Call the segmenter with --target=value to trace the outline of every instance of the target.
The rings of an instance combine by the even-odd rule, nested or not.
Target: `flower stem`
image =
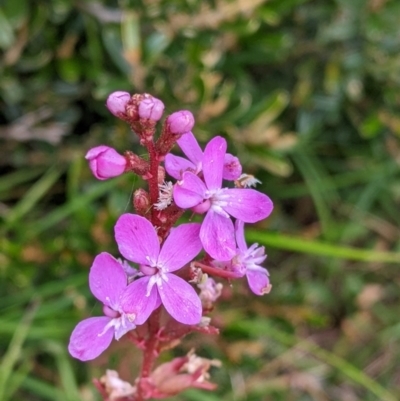
[[[146,379],[150,376],[155,360],[159,354],[159,339],[158,335],[160,328],[160,313],[161,309],[159,306],[152,314],[149,319],[148,326],[148,333],[144,348],[141,372],[138,381],[138,391],[136,401],[144,401],[143,392],[141,384],[142,380]]]

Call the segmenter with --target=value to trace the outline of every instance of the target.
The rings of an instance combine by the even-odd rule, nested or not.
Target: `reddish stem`
[[[158,178],[158,171],[160,160],[157,153],[155,148],[154,141],[150,141],[146,145],[149,155],[150,167],[150,172],[151,176],[149,180],[148,180],[151,205],[157,203],[159,195]],[[153,206],[152,211],[152,221],[153,225],[160,225],[157,217],[157,212]]]
[[[209,274],[215,276],[228,279],[232,279],[239,278],[243,276],[237,273],[231,271],[223,270],[220,268],[213,267],[202,263],[197,261],[193,261],[191,265],[199,268],[204,272]]]
[[[144,350],[141,372],[139,377],[137,386],[138,390],[136,401],[144,401],[143,392],[141,386],[141,381],[149,377],[151,373],[155,360],[159,354],[159,343],[158,334],[160,327],[160,314],[161,308],[159,308],[153,312],[149,319],[148,324],[148,333],[144,348]]]

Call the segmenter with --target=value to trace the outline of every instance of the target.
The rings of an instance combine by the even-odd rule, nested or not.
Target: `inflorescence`
[[[117,91],[108,96],[107,106],[112,114],[128,123],[146,149],[149,157],[144,158],[128,150],[122,155],[109,146],[101,145],[90,149],[86,155],[92,173],[98,180],[106,180],[131,171],[149,183],[147,189],[137,189],[132,197],[135,214],[127,213],[120,215],[115,225],[115,239],[123,261],[103,252],[96,256],[89,272],[89,284],[91,292],[103,305],[103,316],[85,319],[76,326],[71,336],[69,347],[70,355],[82,361],[92,360],[104,352],[114,340],[125,336],[143,351],[144,355],[141,372],[133,384],[121,380],[116,372],[110,371],[95,383],[105,400],[140,401],[153,398],[165,398],[192,387],[211,390],[216,386],[209,381],[208,369],[219,362],[198,357],[193,352],[153,368],[156,358],[163,349],[176,345],[183,336],[194,331],[214,335],[219,331],[210,324],[208,315],[221,293],[223,280],[233,280],[246,276],[251,291],[258,296],[268,293],[271,288],[268,271],[261,266],[266,258],[264,247],[254,244],[248,247],[244,238],[244,224],[258,222],[268,217],[274,208],[270,197],[252,188],[260,181],[250,175],[243,174],[239,159],[227,152],[227,141],[219,135],[211,139],[202,150],[193,133],[194,117],[190,111],[184,110],[173,113],[166,118],[156,138],[156,127],[164,112],[164,103],[148,94],[131,95],[127,92]],[[186,210],[203,217],[202,222],[176,223]],[[169,153],[176,143],[186,157]]]

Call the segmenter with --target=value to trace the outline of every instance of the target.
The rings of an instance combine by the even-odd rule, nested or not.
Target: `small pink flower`
[[[188,132],[178,139],[177,143],[187,158],[187,159],[174,155],[170,153],[166,155],[165,162],[165,166],[167,173],[175,179],[180,180],[182,177],[183,172],[188,171],[198,174],[202,171],[203,165],[203,159],[204,155],[193,133],[192,132]],[[223,179],[232,181],[238,179],[242,172],[242,167],[238,158],[226,152],[224,159]]]
[[[89,166],[93,174],[96,178],[100,180],[104,180],[118,176],[124,173],[126,166],[127,162],[125,157],[119,154],[116,150],[112,148],[107,146],[102,145],[93,148],[88,151],[85,157],[89,162]]]
[[[229,260],[235,255],[236,245],[234,235],[234,228],[231,217],[250,223],[257,222],[269,216],[273,209],[273,203],[267,195],[252,189],[232,188],[222,188],[222,183],[225,155],[227,143],[222,137],[217,136],[208,143],[205,149],[203,159],[203,171],[204,181],[188,170],[182,174],[182,179],[175,185],[173,193],[174,200],[177,206],[184,209],[191,209],[197,213],[206,213],[200,232],[200,238],[206,252],[216,260],[225,261]]]
[[[120,300],[122,294],[127,287],[127,276],[121,263],[114,258],[109,254],[104,252],[98,255],[95,259],[90,270],[89,277],[89,286],[92,293],[97,299],[103,303],[103,312],[105,316],[99,317],[92,317],[84,320],[79,323],[72,332],[68,348],[71,355],[81,361],[85,361],[94,359],[107,349],[112,341],[113,337],[118,340],[129,331],[135,329],[136,318],[135,314],[128,315],[123,312]]]
[[[183,134],[191,131],[193,127],[195,122],[193,114],[187,110],[181,110],[183,111],[178,111],[168,116],[166,123],[169,128],[169,132],[173,134]]]
[[[122,118],[124,118],[126,111],[126,106],[128,102],[131,98],[131,96],[128,92],[120,91],[115,91],[108,96],[106,103],[106,105],[110,112],[117,117]]]
[[[142,216],[131,214],[123,214],[118,220],[115,227],[115,238],[120,252],[127,260],[140,264],[140,270],[144,276],[132,282],[124,293],[121,300],[125,313],[133,313],[138,314],[138,304],[140,304],[140,317],[143,313],[147,316],[162,303],[170,315],[179,322],[190,325],[199,323],[202,315],[202,310],[200,298],[191,285],[173,273],[183,267],[197,256],[202,247],[199,237],[200,225],[196,223],[182,224],[172,230],[160,249],[160,245],[156,230],[150,222]]]
[[[233,272],[241,276],[246,275],[247,280],[250,288],[253,293],[260,296],[269,293],[272,287],[270,283],[268,270],[261,266],[267,257],[264,247],[259,247],[257,243],[254,244],[249,247],[247,246],[244,235],[244,222],[236,219],[235,226],[235,235],[237,246],[236,254],[230,261],[226,262],[213,261],[212,264],[217,267]]]
[[[140,119],[145,119],[155,121],[159,121],[161,118],[165,107],[162,101],[148,94],[143,94],[144,98],[140,101],[138,109],[138,114]]]

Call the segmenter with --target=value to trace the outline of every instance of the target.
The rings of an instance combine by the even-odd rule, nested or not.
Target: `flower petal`
[[[193,287],[181,278],[173,274],[167,274],[168,281],[163,281],[161,287],[159,284],[158,288],[159,294],[165,308],[174,319],[184,324],[194,325],[199,323],[202,315],[202,308],[200,299]]]
[[[179,146],[188,159],[197,166],[201,165],[203,158],[203,152],[200,147],[193,133],[191,132],[187,132],[179,138],[177,142]]]
[[[270,291],[270,283],[268,273],[266,269],[258,270],[250,270],[248,269],[246,273],[247,280],[250,288],[253,293],[260,296],[265,294]]]
[[[236,247],[234,235],[234,227],[231,219],[223,216],[210,209],[207,213],[202,224],[200,232],[200,239],[206,252],[215,259],[221,261],[226,261],[232,259],[236,252]]]
[[[121,294],[127,286],[127,276],[121,264],[111,255],[105,252],[103,252],[96,256],[91,267],[89,275],[89,286],[92,293],[99,301],[115,310],[119,310],[119,298]]]
[[[242,173],[242,167],[238,158],[232,155],[233,154],[226,153],[225,155],[224,162],[223,175],[223,179],[231,181],[236,180],[239,178]]]
[[[199,177],[194,174],[190,172],[185,172],[182,176],[182,180],[178,181],[174,187],[173,195],[176,205],[181,208],[186,209],[196,206],[204,200],[205,194],[207,189],[203,181]]]
[[[227,148],[227,144],[225,139],[219,136],[212,139],[206,146],[204,151],[203,164],[203,171],[204,177],[207,187],[209,190],[221,188],[225,153]]]
[[[68,348],[69,352],[73,357],[83,361],[91,360],[97,357],[108,348],[113,338],[114,332],[114,328],[111,326],[104,332],[106,325],[112,320],[107,317],[92,317],[82,321],[76,326],[71,335]]]
[[[150,276],[146,276],[134,281],[130,284],[128,286],[122,295],[120,303],[122,311],[127,315],[131,315],[130,319],[137,325],[141,325],[146,321],[157,305],[157,287],[153,286],[148,297],[147,294],[147,289]]]
[[[132,214],[122,214],[115,225],[115,237],[120,253],[127,259],[134,262],[142,264],[149,264],[149,261],[156,261],[158,256],[160,247],[158,238],[155,230],[151,223],[148,220],[141,216]]]
[[[266,195],[253,189],[230,188],[225,190],[224,195],[227,202],[226,206],[223,207],[225,211],[234,217],[247,223],[253,223],[262,220],[269,216],[273,209],[273,204],[270,198]]]
[[[171,230],[171,232],[164,243],[160,252],[158,260],[158,264],[164,267],[166,271],[171,272],[179,269],[194,259],[202,249],[202,244],[199,237],[200,228],[200,224],[196,223],[190,223],[188,224],[183,224]]]
[[[168,174],[179,181],[182,177],[182,173],[189,169],[196,171],[196,166],[191,162],[184,158],[171,154],[167,154],[165,158],[165,168]],[[185,136],[186,134],[182,135]]]
[[[242,221],[237,219],[235,222],[235,234],[237,246],[241,252],[245,252],[248,248],[245,240],[244,233],[244,222]]]

